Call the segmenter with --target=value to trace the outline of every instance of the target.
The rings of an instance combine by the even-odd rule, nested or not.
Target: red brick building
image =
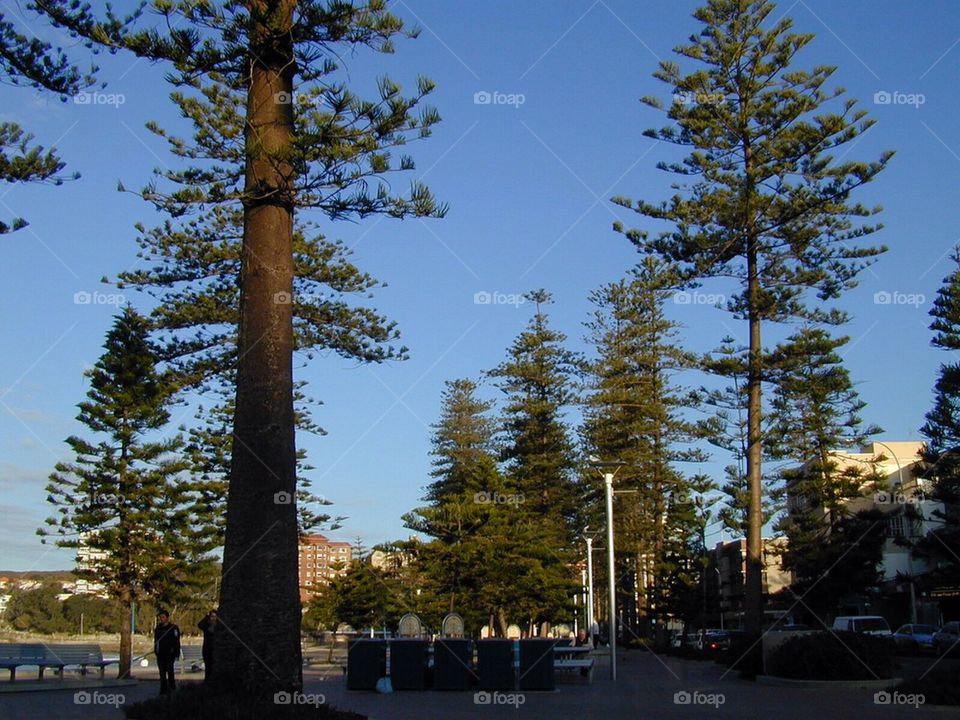
[[[301,538],[299,546],[299,581],[301,602],[307,602],[324,586],[328,584],[333,577],[345,573],[352,558],[352,547],[350,543],[333,541],[320,534],[311,534]]]

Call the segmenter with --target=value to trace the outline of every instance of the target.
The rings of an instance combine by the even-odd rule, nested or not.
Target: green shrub
[[[924,698],[924,704],[953,705],[960,705],[960,667],[942,667],[934,670],[922,677],[905,681],[894,688],[898,692],[905,694],[921,694]]]
[[[892,678],[895,666],[895,647],[891,638],[873,636],[850,632],[822,632],[792,637],[776,648],[769,657],[767,671],[769,675],[787,678],[817,680],[870,680]]]
[[[129,720],[262,720],[266,718],[273,720],[363,720],[364,716],[352,712],[340,711],[330,706],[310,704],[276,704],[272,694],[251,694],[238,690],[215,689],[200,683],[184,683],[174,693],[129,705],[123,709]]]

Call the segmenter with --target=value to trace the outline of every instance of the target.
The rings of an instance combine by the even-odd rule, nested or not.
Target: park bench
[[[593,658],[581,659],[564,659],[558,658],[554,660],[554,669],[559,672],[571,672],[578,671],[581,677],[586,678],[587,684],[592,683],[592,678],[594,662]]]
[[[592,676],[595,659],[588,657],[591,652],[591,648],[565,645],[556,645],[554,649],[554,670],[560,672],[579,672],[580,676],[586,678],[586,683],[592,683]]]
[[[0,668],[9,670],[11,683],[15,680],[16,668],[24,666],[38,666],[38,678],[43,679],[45,669],[51,668],[62,676],[64,668],[70,666],[78,666],[82,674],[86,674],[88,667],[97,667],[103,677],[107,665],[119,663],[117,660],[104,660],[101,649],[98,645],[84,644],[9,643],[11,644],[0,644]]]

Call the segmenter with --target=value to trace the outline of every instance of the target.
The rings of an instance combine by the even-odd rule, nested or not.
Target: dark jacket
[[[212,653],[214,649],[216,636],[220,631],[220,626],[219,621],[213,624],[208,617],[204,617],[198,624],[198,628],[203,631],[203,654]]]
[[[179,656],[181,651],[180,636],[180,630],[177,625],[169,622],[166,626],[162,625],[157,625],[154,632],[154,651],[157,657],[175,658]]]

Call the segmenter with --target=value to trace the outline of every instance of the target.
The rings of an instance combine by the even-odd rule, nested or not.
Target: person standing
[[[203,637],[202,654],[204,665],[204,680],[208,682],[213,676],[214,651],[216,636],[221,630],[218,619],[218,611],[213,609],[198,623],[198,627],[203,631]]]
[[[180,632],[178,626],[170,622],[170,616],[168,611],[162,609],[158,614],[158,623],[154,632],[154,649],[160,673],[160,693],[165,694],[174,690],[176,686],[174,665],[181,653]]]

